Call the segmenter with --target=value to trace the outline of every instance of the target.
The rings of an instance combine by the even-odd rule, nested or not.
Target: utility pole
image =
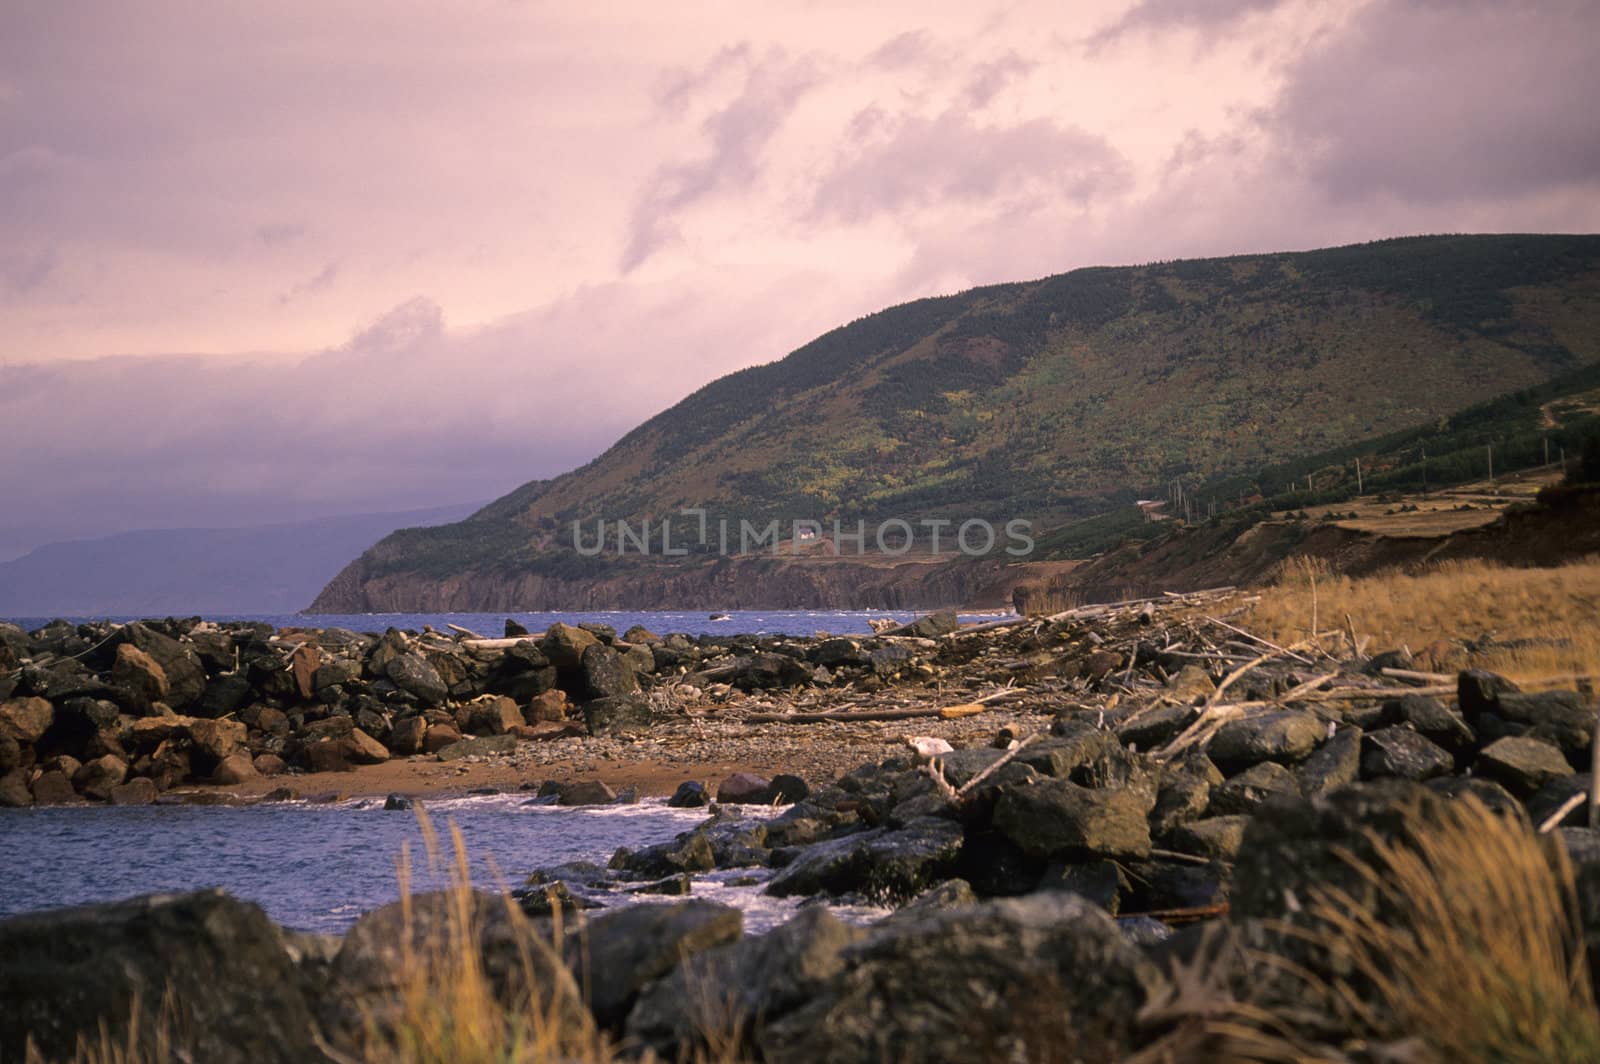
[[[1358,483],[1358,497],[1364,493],[1362,477],[1361,463],[1358,456],[1355,460],[1355,466]]]

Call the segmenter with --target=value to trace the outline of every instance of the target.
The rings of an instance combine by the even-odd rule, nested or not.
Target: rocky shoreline
[[[1575,914],[1592,958],[1600,955],[1600,834],[1585,825],[1596,714],[1591,690],[1532,691],[1471,666],[1469,646],[1363,655],[1352,645],[1274,647],[1230,625],[1223,594],[1075,610],[960,630],[945,616],[872,638],[692,640],[559,627],[537,639],[487,641],[389,632],[376,638],[130,626],[113,632],[33,633],[0,716],[35,798],[49,772],[93,795],[100,759],[117,756],[141,780],[186,753],[190,777],[246,755],[314,767],[361,760],[369,742],[395,756],[397,741],[448,760],[555,748],[544,734],[584,727],[576,743],[757,742],[782,747],[810,734],[836,736],[810,774],[682,782],[674,802],[711,805],[706,822],[663,845],[616,853],[607,866],[569,865],[535,871],[510,897],[473,896],[475,951],[502,993],[517,983],[509,957],[539,967],[541,1002],[628,1053],[680,1058],[711,1050],[760,1061],[1116,1059],[1156,1050],[1199,1021],[1184,979],[1249,993],[1254,1007],[1293,1009],[1296,991],[1258,967],[1263,953],[1323,972],[1289,933],[1319,889],[1340,883],[1378,907],[1349,861],[1463,807],[1482,808],[1559,843],[1578,885]],[[398,1002],[404,917],[437,927],[461,900],[435,894],[368,914],[340,941],[283,933],[250,904],[203,893],[24,916],[0,923],[0,1056],[14,1056],[30,1034],[51,1057],[176,989],[211,1059],[314,1059],[354,1053]],[[740,911],[694,897],[698,874],[742,868],[770,894],[891,905],[894,914],[868,927],[848,925],[818,905],[766,935],[745,935]],[[1397,1060],[1404,1034],[1371,1015],[1296,1021],[1303,1037],[1355,1060]],[[119,744],[67,773],[50,744],[65,724],[93,718],[77,699],[118,708],[118,730],[100,726],[86,742]],[[594,780],[542,786],[553,800],[618,800],[610,788]],[[203,716],[239,678],[271,703]],[[161,689],[144,661],[200,659]],[[293,722],[284,735],[261,725],[272,709]],[[750,801],[785,807],[770,817],[740,811]],[[210,744],[231,723],[233,751]],[[229,1023],[229,1009],[249,1011],[251,1024]],[[560,718],[532,711],[559,702]]]

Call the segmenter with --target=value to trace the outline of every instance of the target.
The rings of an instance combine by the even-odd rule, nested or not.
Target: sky
[[[255,0],[6,0],[0,13],[0,561],[39,543],[142,528],[246,525],[484,500],[587,461],[638,422],[727,371],[776,359],[837,324],[909,299],[1095,265],[1314,247],[1432,231],[1600,231],[1599,5],[1589,0],[1107,0],[995,3],[931,0],[559,4],[527,0]]]

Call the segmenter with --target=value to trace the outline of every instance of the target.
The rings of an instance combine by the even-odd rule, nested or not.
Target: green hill
[[[1326,250],[1091,269],[904,304],[833,330],[781,360],[725,376],[641,425],[595,461],[564,476],[523,486],[460,524],[395,533],[357,561],[319,597],[315,609],[369,607],[362,588],[384,583],[386,605],[406,600],[401,587],[502,585],[533,575],[568,585],[615,574],[627,560],[579,557],[571,548],[573,520],[658,518],[694,506],[731,519],[912,520],[924,517],[1026,519],[1046,528],[1110,511],[1175,480],[1213,484],[1442,418],[1514,389],[1532,387],[1600,360],[1600,237],[1503,235],[1406,238]],[[471,592],[450,599],[468,609]]]

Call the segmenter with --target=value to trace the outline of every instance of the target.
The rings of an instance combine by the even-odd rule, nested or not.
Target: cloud
[[[1085,43],[1091,51],[1134,35],[1157,33],[1179,29],[1199,32],[1208,37],[1217,35],[1252,16],[1272,11],[1282,6],[1286,0],[1141,0],[1108,25],[1090,36]]]
[[[1524,196],[1560,187],[1600,185],[1600,126],[1586,102],[1600,99],[1600,66],[1594,62],[1594,42],[1600,39],[1600,6],[1584,0],[1551,0],[1538,4],[1376,2],[1360,11],[1343,31],[1323,38],[1292,69],[1280,100],[1265,118],[1266,131],[1279,143],[1286,168],[1303,173],[1337,203],[1389,196],[1416,203]]]
[[[814,217],[842,223],[859,223],[880,215],[906,217],[906,213],[941,205],[966,204],[1012,209],[1051,200],[1083,207],[1097,198],[1126,188],[1130,179],[1129,164],[1105,138],[1040,117],[1012,125],[979,125],[965,110],[950,110],[929,119],[914,115],[889,115],[874,109],[859,114],[831,169],[817,183],[811,204]]]
[[[734,49],[713,60],[712,69],[742,68],[742,84],[731,100],[707,116],[699,126],[708,148],[699,159],[660,167],[646,185],[633,210],[620,266],[624,273],[633,271],[675,238],[677,215],[716,192],[750,187],[760,178],[763,151],[804,96],[819,81],[820,73],[811,59],[793,57],[776,48],[757,60],[745,49]],[[666,97],[679,104],[701,89],[699,80],[670,88]]]
[[[56,271],[59,264],[59,257],[55,248],[46,248],[32,255],[0,255],[0,295],[19,297],[30,295],[45,285]]]
[[[276,222],[258,226],[253,235],[257,243],[270,248],[279,247],[291,244],[305,237],[309,228],[302,223]]]
[[[305,296],[317,293],[331,287],[339,277],[340,269],[339,263],[328,263],[318,273],[295,285],[280,295],[277,301],[281,307]]]
[[[978,65],[968,79],[964,92],[968,104],[976,109],[987,105],[1015,81],[1029,74],[1039,65],[1035,62],[1025,59],[1014,51],[1009,51],[998,58]]]
[[[931,34],[924,30],[914,30],[901,33],[883,43],[867,57],[866,65],[891,71],[922,66],[943,54],[944,49],[936,44]]]

